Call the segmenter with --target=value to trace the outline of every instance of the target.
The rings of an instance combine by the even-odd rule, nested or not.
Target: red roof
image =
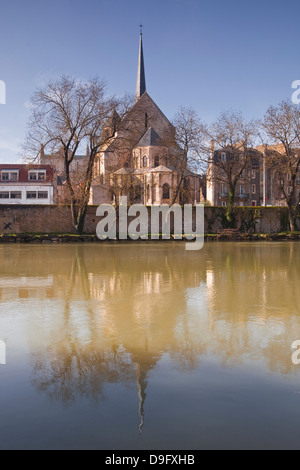
[[[0,164],[0,172],[3,170],[13,170],[11,171],[19,170],[19,177],[17,181],[7,181],[5,180],[3,181],[0,176],[0,184],[9,183],[36,183],[40,184],[47,183],[52,183],[54,180],[54,170],[51,165],[25,164]],[[46,180],[29,180],[28,172],[31,170],[38,170],[36,171],[46,170]]]

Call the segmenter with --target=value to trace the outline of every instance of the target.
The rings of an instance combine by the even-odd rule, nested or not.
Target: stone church
[[[181,148],[176,144],[174,127],[159,108],[146,91],[146,85],[142,36],[141,31],[139,42],[138,66],[135,99],[135,103],[122,120],[115,110],[108,120],[103,130],[108,136],[112,136],[101,148],[96,158],[93,171],[93,179],[91,187],[89,205],[99,205],[103,203],[118,204],[119,196],[127,196],[129,204],[140,203],[147,205],[198,203],[203,201],[203,181],[200,176],[188,170],[186,156]],[[59,152],[55,155],[45,155],[42,148],[39,157],[39,163],[53,165],[57,178],[57,191],[56,203],[64,202],[67,191],[65,183],[64,161]],[[87,155],[76,155],[71,165],[71,170],[75,176],[86,167]]]
[[[166,117],[146,91],[146,85],[143,50],[142,33],[140,34],[137,79],[134,105],[122,120],[115,111],[107,123],[107,132],[114,136],[100,151],[94,166],[94,177],[91,189],[90,204],[97,205],[104,203],[117,203],[120,196],[127,196],[130,203],[141,203],[147,205],[167,203],[197,203],[203,200],[200,176],[187,169],[187,158],[183,151],[175,142],[175,128]],[[114,128],[118,129],[114,134]]]

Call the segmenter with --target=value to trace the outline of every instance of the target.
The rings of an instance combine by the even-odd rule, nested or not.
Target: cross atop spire
[[[145,70],[144,67],[143,47],[142,40],[142,26],[144,25],[140,25],[140,34],[139,51],[138,62],[137,79],[136,88],[135,101],[137,102],[138,100],[143,94],[146,90]]]

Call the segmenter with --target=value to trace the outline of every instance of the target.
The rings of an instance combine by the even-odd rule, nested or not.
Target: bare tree
[[[224,111],[217,119],[217,120],[206,128],[206,147],[202,149],[202,157],[208,162],[208,172],[207,177],[208,181],[216,181],[225,184],[228,189],[228,202],[226,212],[227,221],[229,226],[234,225],[234,213],[233,209],[235,201],[236,189],[238,182],[242,175],[246,177],[246,171],[251,167],[253,160],[259,158],[259,152],[254,151],[253,146],[257,133],[257,123],[254,121],[246,121],[240,113],[235,111]]]
[[[83,231],[87,206],[89,201],[95,158],[101,147],[112,139],[117,129],[112,129],[112,133],[108,133],[105,124],[111,114],[120,104],[116,99],[106,97],[104,83],[97,78],[88,81],[76,80],[66,76],[48,83],[45,87],[35,92],[32,98],[32,111],[29,123],[29,130],[25,144],[26,151],[31,151],[31,155],[36,158],[41,144],[53,154],[60,150],[63,156],[66,182],[70,196],[71,213],[73,226],[79,234]],[[78,196],[77,182],[72,177],[71,165],[79,148],[87,146],[87,160],[85,174]]]
[[[177,183],[173,193],[172,205],[175,201],[180,193],[189,200],[190,191],[188,179],[186,177],[188,170],[195,171],[199,171],[199,169],[203,169],[202,161],[199,157],[203,146],[203,141],[205,126],[201,121],[196,111],[192,108],[180,107],[173,120],[174,129],[174,133],[166,137],[166,145],[171,148],[173,148],[173,154],[169,159],[169,164],[175,168],[178,174]]]
[[[271,144],[270,146],[265,146],[265,154],[267,166],[274,172],[275,176],[273,181],[281,192],[288,208],[290,228],[293,232],[296,228],[296,218],[299,205],[299,194],[297,191],[296,181],[300,174],[300,112],[297,106],[288,100],[280,103],[277,107],[271,106],[267,111],[261,124],[264,131]]]

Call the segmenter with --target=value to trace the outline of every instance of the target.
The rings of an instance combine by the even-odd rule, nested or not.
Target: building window
[[[243,185],[240,185],[240,195],[243,195],[244,193],[244,189]]]
[[[28,173],[28,177],[29,181],[45,181],[46,179],[46,170],[39,170],[41,171],[35,170],[30,170]]]
[[[151,199],[150,198],[150,186],[148,183],[147,188],[147,194],[146,192],[147,200]]]
[[[290,186],[287,188],[287,192],[289,196],[291,193],[292,188]]]
[[[288,173],[287,176],[287,181],[291,181],[291,174]]]
[[[254,200],[252,200],[252,206],[256,206],[256,201]]]
[[[46,191],[39,191],[38,194],[38,199],[48,199],[48,192]]]
[[[21,199],[22,197],[22,193],[19,191],[11,191],[10,194],[10,198],[13,199]]]
[[[143,166],[144,168],[147,167],[147,156],[143,156]]]
[[[222,196],[226,196],[228,193],[227,189],[227,185],[225,184],[221,184],[221,192]]]
[[[227,206],[227,202],[226,201],[222,201],[222,206],[225,207]]]
[[[159,160],[159,156],[155,156],[154,161],[154,167],[158,167],[160,163]]]
[[[226,162],[226,153],[222,152],[221,155],[221,160],[222,162]]]
[[[252,184],[252,194],[256,194],[256,184]]]
[[[253,180],[254,179],[256,178],[256,171],[252,169],[251,175]]]
[[[170,197],[170,187],[168,183],[164,183],[166,184],[163,184],[163,199],[169,199]]]
[[[36,191],[27,191],[26,194],[26,198],[29,199],[35,199],[37,198],[37,194]]]
[[[149,128],[148,127],[148,115],[149,114],[145,113],[145,129]]]
[[[0,199],[9,199],[9,192],[0,192]]]
[[[19,174],[18,171],[10,171],[4,170],[6,171],[1,171],[1,180],[4,181],[18,181]]]

